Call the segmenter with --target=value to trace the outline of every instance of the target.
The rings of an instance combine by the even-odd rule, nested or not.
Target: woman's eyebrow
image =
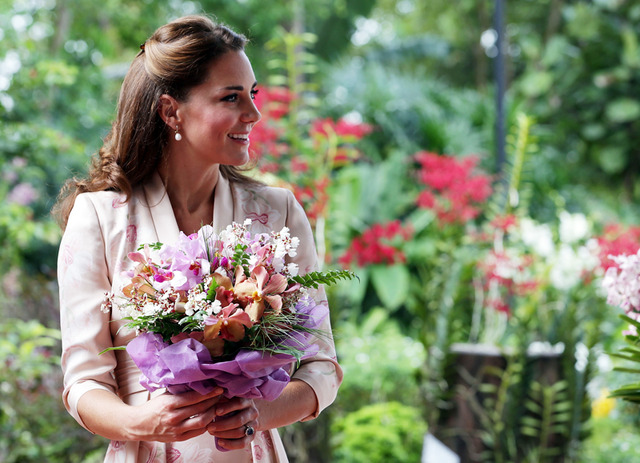
[[[244,90],[244,86],[240,85],[234,85],[232,86],[228,86],[223,88],[223,90],[229,90],[242,91]],[[258,81],[254,82],[251,88],[255,88],[257,85],[258,83],[256,82]]]

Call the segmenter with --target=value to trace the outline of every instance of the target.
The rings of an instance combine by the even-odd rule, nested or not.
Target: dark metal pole
[[[495,129],[496,143],[496,171],[498,175],[502,172],[503,165],[506,159],[505,144],[506,133],[505,124],[505,112],[504,103],[506,87],[505,56],[505,42],[504,19],[506,6],[504,0],[496,0],[494,14],[494,28],[497,34],[497,39],[496,44],[497,50],[497,54],[494,60],[494,70],[496,85],[496,125]]]

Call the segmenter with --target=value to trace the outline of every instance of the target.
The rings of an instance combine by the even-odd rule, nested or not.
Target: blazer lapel
[[[169,197],[158,173],[154,173],[149,182],[145,183],[144,188],[145,196],[147,203],[147,207],[150,213],[159,243],[173,243],[177,238],[179,234],[179,229],[173,211]]]
[[[213,221],[213,227],[215,232],[217,233],[223,230],[235,220],[234,207],[235,202],[234,202],[231,189],[232,185],[220,174],[216,185],[214,198]]]

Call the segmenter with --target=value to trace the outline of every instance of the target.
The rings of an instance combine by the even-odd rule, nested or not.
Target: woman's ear
[[[179,104],[175,98],[167,94],[164,94],[159,97],[158,113],[163,120],[171,129],[175,130],[176,125],[180,124],[178,113]]]

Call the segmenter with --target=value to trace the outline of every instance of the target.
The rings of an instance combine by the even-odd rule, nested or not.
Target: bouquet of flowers
[[[242,225],[234,223],[217,235],[208,224],[190,236],[181,233],[175,244],[147,244],[127,256],[136,264],[134,269],[126,272],[127,282],[122,291],[124,297],[108,294],[101,309],[108,311],[117,308],[138,334],[125,348],[141,371],[141,383],[149,392],[162,387],[173,393],[195,390],[205,395],[217,386],[223,387],[225,397],[259,398],[271,401],[278,397],[290,379],[286,367],[316,353],[319,348],[312,342],[315,336],[329,336],[318,328],[328,313],[328,306],[314,302],[310,289],[354,276],[346,271],[313,272],[299,276],[296,264],[285,262],[286,256],[295,257],[299,239],[290,235],[286,227],[277,233],[252,235],[247,231],[252,221],[248,220]]]
[[[629,323],[629,327],[623,334],[628,345],[619,352],[610,355],[633,362],[640,363],[640,308],[640,249],[636,254],[612,256],[608,256],[614,264],[607,269],[603,281],[603,286],[607,292],[607,302],[612,305],[623,309],[625,313],[619,316]],[[618,397],[631,402],[640,402],[640,382],[625,385],[613,391],[611,397]],[[640,372],[640,368],[630,368],[616,367],[615,370],[636,374]]]

